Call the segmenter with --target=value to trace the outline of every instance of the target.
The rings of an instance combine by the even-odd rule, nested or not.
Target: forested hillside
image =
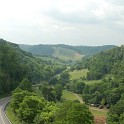
[[[93,56],[89,57],[84,57],[82,60],[67,68],[66,65],[50,61],[50,60],[46,61],[38,57],[33,56],[32,54],[25,51],[21,50],[19,46],[15,44],[6,41],[0,38],[0,95],[10,94],[14,90],[12,98],[10,107],[16,116],[18,118],[22,121],[29,123],[52,123],[59,124],[68,123],[77,124],[81,121],[82,123],[91,124],[93,123],[93,117],[90,111],[85,105],[80,103],[76,101],[72,102],[66,102],[61,99],[63,90],[68,90],[75,93],[81,94],[84,102],[89,105],[100,106],[107,108],[109,111],[107,117],[107,124],[123,124],[124,120],[124,104],[123,106],[124,100],[124,46],[119,47],[111,46],[105,47],[108,51],[103,51]],[[81,48],[78,52],[69,46],[63,45],[52,46],[52,50],[50,45],[44,47],[43,44],[38,48],[32,48],[34,52],[36,49],[43,53],[47,54],[49,56],[54,55],[50,53],[54,53],[55,57],[59,56],[65,58],[64,54],[70,59],[75,54],[81,52]],[[40,83],[36,89],[36,90],[32,89],[32,84],[36,84]],[[94,84],[88,84],[89,81],[94,81]],[[26,50],[32,47],[27,45]],[[114,49],[108,50],[112,47],[116,47]],[[80,114],[85,117],[84,118],[80,117]],[[26,111],[30,108],[30,112]],[[94,54],[92,50],[90,51]],[[43,47],[41,50],[41,46]],[[17,96],[21,96],[21,98]],[[76,73],[78,76],[77,78]]]
[[[80,60],[83,59],[81,58],[85,56],[88,57],[94,55],[97,53],[101,52],[102,51],[108,50],[117,47],[113,45],[97,46],[71,46],[62,44],[58,45],[41,45],[43,44],[37,45],[20,45],[22,44],[19,45],[21,49],[26,51],[29,52],[30,52],[35,55],[46,56],[56,57],[62,60],[71,60],[75,61],[76,60]]]
[[[2,39],[0,39],[0,95],[7,94],[8,94],[18,86],[20,81],[24,78],[28,78],[32,83],[39,83],[44,80],[48,81],[53,76],[67,68],[63,65],[58,65],[57,63],[53,63],[50,61],[44,61],[40,59],[33,57],[31,53],[27,53],[27,52],[21,50],[18,45],[14,44],[13,44]]]
[[[81,62],[76,64],[75,67],[72,67],[72,71],[74,69],[88,69],[87,77],[84,79],[82,80],[92,80],[90,81],[94,80],[94,83],[96,80],[96,83],[92,84],[93,85],[85,84],[85,85],[82,90],[83,98],[84,102],[88,104],[92,104],[96,106],[98,106],[102,105],[108,108],[110,108],[108,114],[107,119],[107,123],[110,124],[122,124],[124,121],[124,97],[124,47],[123,45],[120,47],[118,47],[108,51],[104,52],[102,52],[88,59],[85,59]],[[97,80],[99,80],[99,83],[97,83]]]
[[[121,76],[122,78],[123,76],[123,69],[124,53],[124,46],[120,46],[122,47],[118,47],[108,51],[102,52],[98,53],[100,54],[93,55],[95,56],[88,58],[90,59],[83,59],[83,61],[79,62],[76,64],[74,65],[76,66],[72,68],[81,69],[88,68],[90,70],[87,76],[87,79],[90,80],[100,79],[104,77],[107,74],[113,74],[116,78]]]
[[[63,48],[71,49],[76,51],[80,53],[81,54],[85,55],[85,57],[89,57],[94,55],[102,51],[106,51],[116,47],[115,45],[110,45],[96,46],[75,46],[63,45],[65,44],[61,45],[63,44],[57,46],[61,46]]]

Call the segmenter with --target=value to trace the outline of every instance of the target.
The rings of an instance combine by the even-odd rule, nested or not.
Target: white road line
[[[6,112],[4,113],[9,123],[12,124],[7,115],[6,116]]]
[[[2,106],[0,106],[0,116],[2,120],[3,124],[5,124],[4,120],[2,116],[2,111],[1,113],[2,109]]]
[[[6,110],[4,113],[4,114],[9,123],[12,124],[8,117],[6,113]],[[6,109],[6,107],[7,103],[5,106],[5,110]]]

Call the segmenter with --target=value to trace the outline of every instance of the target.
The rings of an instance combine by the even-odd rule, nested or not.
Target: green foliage
[[[123,77],[124,61],[124,46],[120,46],[122,47],[117,47],[111,50],[104,52],[102,52],[94,56],[89,58],[90,59],[83,59],[82,62],[80,62],[75,65],[75,68],[83,69],[84,68],[88,68],[89,71],[87,75],[87,79],[90,80],[98,80],[102,78],[107,74],[108,74],[112,73],[115,77],[115,74],[117,78]]]
[[[81,80],[73,80],[72,82],[67,84],[65,87],[66,89],[75,93],[82,94],[83,90],[85,87],[85,83]]]
[[[14,92],[12,96],[11,102],[11,106],[14,112],[17,113],[18,108],[19,110],[20,104],[23,100],[25,96],[36,96],[36,94],[28,92],[29,91],[24,91],[20,90],[22,91],[19,90],[15,92]]]
[[[6,112],[7,116],[12,124],[26,124],[22,122],[19,120],[20,119],[16,117],[15,114],[12,109],[10,105],[9,104],[6,108]]]
[[[108,107],[110,106],[116,104],[116,102],[120,99],[121,95],[124,91],[124,85],[119,84],[119,81],[117,84],[117,80],[111,79],[112,80],[108,79],[106,79],[104,80],[99,83],[94,84],[90,85],[88,85],[86,84],[84,89],[83,92],[83,98],[86,103],[95,104],[101,104],[102,101],[103,103],[103,98],[105,103]]]
[[[62,98],[64,100],[71,101],[69,100],[73,101],[77,101],[78,100],[76,96],[75,97],[74,93],[64,90],[63,91],[62,95],[63,93]]]
[[[52,124],[50,123],[54,122],[55,118],[55,114],[58,109],[58,107],[53,103],[48,103],[41,113],[36,116],[34,120],[34,123],[37,124]]]
[[[20,61],[20,56],[17,54],[19,53],[14,50],[18,48],[15,44],[15,48],[13,48],[13,46],[9,43],[7,44],[4,40],[0,40],[0,95],[4,94],[8,94],[19,84],[16,82],[20,81],[21,77],[22,79],[23,74],[22,65],[19,61]]]
[[[70,77],[69,79],[70,76],[68,72],[66,71],[62,73],[61,74],[59,79],[59,83],[63,86],[65,86],[68,82],[69,84]]]
[[[83,104],[82,104],[75,102],[65,102],[60,108],[58,112],[57,110],[55,121],[54,123],[57,124],[80,124],[78,123],[83,124],[93,124],[93,117],[91,113],[87,107]]]
[[[43,60],[32,56],[32,54],[21,50],[18,45],[11,43],[8,42],[4,40],[0,39],[0,95],[9,94],[20,84],[18,82],[22,81],[23,78],[27,78],[31,83],[35,84],[40,82],[44,80],[49,81],[50,79],[50,78],[66,69],[66,66],[57,64],[58,63],[53,63],[50,61],[45,61]]]
[[[71,61],[82,60],[80,59],[84,56],[83,55],[71,49],[61,47],[55,46],[57,47],[53,47],[54,51],[53,56],[59,58],[60,60],[64,60],[67,61],[68,60],[69,62],[69,59],[71,63]]]
[[[32,123],[36,115],[40,113],[40,111],[44,108],[46,103],[48,103],[43,99],[45,98],[40,98],[37,96],[28,96],[24,97],[24,98],[22,102],[21,102],[18,111],[17,109],[17,114],[20,119],[30,123]]]
[[[112,105],[108,113],[107,122],[109,124],[123,124],[124,120],[124,98],[123,96],[121,100],[117,102],[118,103],[113,106]]]
[[[71,46],[62,44],[58,45],[45,45],[39,44],[41,45],[18,45],[22,48],[21,49],[36,55],[43,55],[47,56],[45,55],[53,56],[51,55],[56,56],[61,55],[62,58],[64,53],[64,58],[67,58],[69,55],[69,59],[71,56],[71,59],[74,59],[74,56],[73,55],[78,52],[79,53],[86,56],[87,57],[94,55],[97,53],[101,52],[102,51],[108,50],[117,47],[113,45],[97,46]],[[77,57],[80,58],[80,57],[81,56]]]
[[[55,88],[53,86],[49,86],[49,84],[45,82],[44,84],[43,82],[43,84],[39,86],[39,88],[41,91],[44,98],[49,101],[56,101],[56,95]]]
[[[63,88],[61,84],[56,84],[55,87],[56,96],[56,100],[60,101],[62,96]]]
[[[109,112],[108,119],[108,123],[115,123],[120,124],[118,123],[123,123],[123,104],[117,101],[122,101],[121,95],[124,93],[124,77],[123,79],[124,71],[124,47],[122,46],[106,52],[102,52],[99,54],[91,58],[87,59],[82,62],[82,65],[78,66],[77,65],[78,69],[87,68],[88,68],[89,72],[87,76],[87,78],[88,80],[99,79],[103,78],[103,80],[98,83],[90,85],[85,85],[85,87],[83,89],[83,99],[86,103],[90,104],[94,104],[99,105],[101,104],[107,107],[109,107],[111,106],[110,110],[113,110],[112,112]],[[74,89],[76,89],[78,85],[77,84],[78,81],[75,81],[75,82],[71,84],[73,91],[77,91]],[[66,83],[68,84],[66,86],[68,90],[70,88],[70,84]],[[64,76],[60,76],[60,79],[64,80]],[[59,121],[61,122],[58,121],[58,123],[66,123],[63,119],[63,122]],[[106,73],[108,75],[109,73],[109,76],[106,77]],[[113,112],[114,111],[116,112],[113,114],[112,114]],[[62,81],[65,82],[69,82],[67,81]],[[65,84],[64,82],[64,84],[63,87]]]
[[[21,49],[25,50],[26,51],[30,52],[35,55],[46,55],[47,57],[47,55],[51,56],[54,51],[52,47],[48,45],[44,45],[40,44],[41,45],[33,45],[35,46],[31,45],[19,45]]]
[[[54,104],[56,103],[46,101],[43,97],[40,97],[33,93],[26,91],[22,91],[16,90],[16,92],[13,92],[13,94],[11,102],[11,108],[14,113],[15,114],[16,114],[20,121],[26,122],[28,124],[34,123],[37,124],[71,124],[69,123],[75,124],[79,124],[80,122],[83,124],[92,124],[93,122],[93,117],[88,108],[84,105],[77,102],[70,102],[58,104]],[[57,87],[57,88],[61,86],[59,85],[55,86]]]
[[[86,85],[90,85],[97,84],[101,83],[102,80],[86,80],[84,81]]]
[[[56,85],[58,83],[58,79],[55,75],[55,77],[51,77],[49,81],[49,84],[52,85]]]
[[[74,66],[79,69],[86,68],[88,68],[89,72],[87,74],[87,80],[90,80],[93,82],[97,82],[90,85],[87,83],[86,84],[83,90],[83,100],[88,104],[94,104],[98,105],[102,104],[107,107],[109,108],[110,106],[114,105],[120,100],[122,92],[123,94],[124,92],[124,53],[124,46],[120,46],[122,47],[117,47],[111,50],[104,52],[102,52],[88,59],[83,59],[82,62],[79,63]],[[71,86],[74,88],[76,87],[76,82]],[[94,80],[98,80],[98,82],[96,81]],[[67,86],[69,87],[68,84]],[[89,81],[85,81],[87,82]]]
[[[95,117],[105,117],[106,118],[107,117],[108,109],[101,109],[94,107],[89,107],[89,108],[91,112],[94,116]]]
[[[63,88],[61,84],[57,84],[54,86],[50,85],[46,82],[43,82],[45,83],[41,83],[43,84],[39,86],[39,88],[42,93],[42,94],[46,100],[51,101],[56,101],[54,102],[59,101],[60,101],[62,94]]]
[[[35,93],[33,93],[26,91],[23,91],[19,92],[13,93],[10,105],[11,108],[15,115],[16,114],[18,116],[19,120],[24,121],[22,122],[27,122],[27,124],[29,123],[29,124],[34,122],[34,123],[38,124],[42,123],[44,124],[48,122],[49,120],[50,122],[54,121],[55,116],[54,116],[56,111],[58,110],[58,109],[55,104],[56,103],[51,103],[47,101],[42,97],[37,96]]]
[[[24,78],[21,82],[18,87],[23,90],[26,90],[30,92],[32,91],[32,85],[30,81],[26,78]]]
[[[89,70],[88,77],[86,78],[91,79],[98,79],[102,78],[105,74],[108,74],[112,72],[114,75],[115,73],[117,77],[117,73],[119,73],[118,75],[122,77],[123,73],[123,63],[124,53],[123,55],[124,51],[124,46],[122,46],[111,50],[107,52],[102,52],[99,54],[95,56],[89,60],[89,63],[93,63],[88,65],[91,65],[89,66],[90,72]],[[115,72],[116,70],[116,74]]]
[[[81,78],[86,79],[87,73],[88,73],[88,69],[84,69],[80,70],[74,70],[70,72],[69,71],[70,76],[70,80],[80,79]]]
[[[42,112],[36,116],[34,122],[36,124],[46,124],[44,123],[48,124],[51,124],[52,120],[53,122],[54,116],[52,112]]]

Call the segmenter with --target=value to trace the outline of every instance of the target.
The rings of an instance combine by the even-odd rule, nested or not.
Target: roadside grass
[[[10,96],[10,94],[6,94],[4,95],[0,95],[0,99]]]
[[[76,70],[69,72],[70,76],[71,81],[72,80],[76,79],[80,79],[82,77],[86,77],[87,75],[88,69],[84,69],[80,70]]]
[[[27,123],[20,122],[20,121],[17,116],[16,117],[12,110],[9,104],[6,108],[6,113],[8,117],[12,124],[25,124]]]
[[[6,96],[0,96],[0,99],[4,98]]]

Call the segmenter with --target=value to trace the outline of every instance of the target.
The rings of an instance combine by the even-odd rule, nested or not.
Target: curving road
[[[5,113],[5,108],[8,103],[9,103],[10,99],[10,97],[5,97],[7,98],[0,99],[0,124],[11,124],[11,123],[8,119]]]

